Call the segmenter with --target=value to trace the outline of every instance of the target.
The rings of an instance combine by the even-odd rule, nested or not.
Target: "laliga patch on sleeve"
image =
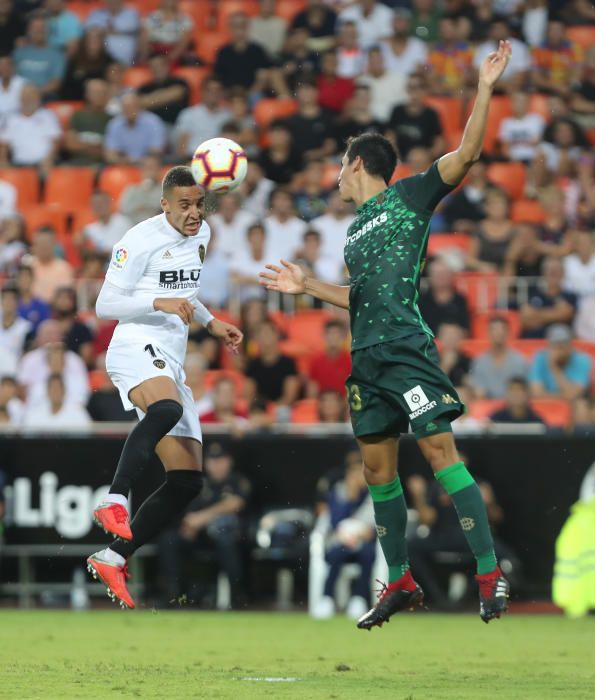
[[[119,269],[123,269],[127,262],[129,255],[128,250],[124,247],[120,247],[115,249],[112,256],[112,260],[111,264],[113,268]]]

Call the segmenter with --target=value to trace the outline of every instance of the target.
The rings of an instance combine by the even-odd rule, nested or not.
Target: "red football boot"
[[[122,504],[104,502],[98,505],[93,514],[93,518],[96,524],[100,527],[107,533],[121,538],[127,540],[132,540],[133,536],[130,527],[129,515],[127,510]]]
[[[417,605],[423,605],[424,592],[413,578],[409,570],[401,578],[387,585],[383,584],[376,603],[373,608],[359,619],[357,624],[357,628],[370,630],[375,626],[381,627],[395,613],[405,609],[413,609]]]
[[[495,570],[487,574],[479,575],[474,576],[479,585],[480,607],[480,617],[486,623],[495,618],[500,618],[501,614],[507,611],[508,607],[510,591],[510,585],[502,573],[498,565]]]
[[[107,588],[107,595],[115,602],[117,600],[122,608],[135,608],[135,604],[127,588],[126,581],[130,576],[126,564],[120,565],[103,559],[101,551],[90,556],[87,560],[87,570],[92,574],[94,578],[101,581]]]

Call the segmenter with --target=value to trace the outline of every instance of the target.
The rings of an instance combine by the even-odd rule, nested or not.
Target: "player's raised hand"
[[[511,57],[512,52],[512,48],[509,41],[504,40],[499,42],[497,51],[490,53],[482,63],[479,70],[479,82],[491,87],[493,86],[503,73]]]
[[[284,260],[280,260],[282,267],[267,263],[266,267],[269,272],[261,272],[259,275],[260,279],[260,283],[270,290],[291,294],[299,294],[304,293],[305,289],[306,274],[298,265]]]
[[[179,316],[186,325],[191,325],[193,318],[193,314],[195,307],[191,302],[183,298],[155,298],[153,305],[155,309],[161,311]]]
[[[240,346],[243,339],[243,334],[238,328],[233,325],[214,318],[207,324],[207,329],[211,335],[222,340],[226,347],[235,354],[239,351]]]

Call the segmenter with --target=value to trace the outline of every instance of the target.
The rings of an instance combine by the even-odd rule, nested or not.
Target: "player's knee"
[[[184,506],[199,494],[202,489],[204,478],[202,472],[194,470],[173,470],[167,472],[166,477],[167,483],[171,493],[180,506]]]
[[[164,428],[166,428],[165,433],[172,429],[179,421],[182,417],[183,413],[183,408],[180,402],[172,399],[163,399],[151,404],[147,409],[147,416],[150,416],[152,421],[156,421]]]

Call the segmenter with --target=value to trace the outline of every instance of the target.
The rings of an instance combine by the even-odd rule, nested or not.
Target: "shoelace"
[[[379,603],[385,598],[389,591],[389,586],[384,582],[378,579],[374,581],[380,585],[380,589],[376,589],[374,592],[376,593]]]
[[[112,507],[112,511],[115,519],[118,524],[122,524],[126,522],[128,518],[128,513],[123,505],[116,504]]]
[[[131,574],[129,572],[127,562],[123,567],[122,571],[126,580],[131,578]]]

